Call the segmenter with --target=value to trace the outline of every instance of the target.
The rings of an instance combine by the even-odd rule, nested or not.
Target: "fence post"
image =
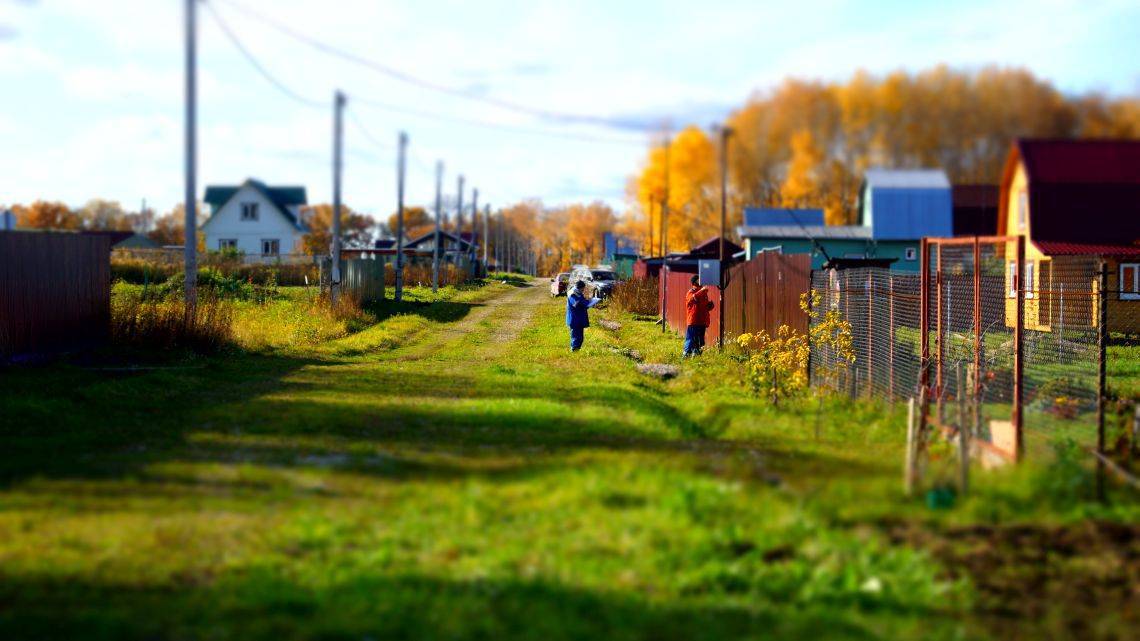
[[[1098,293],[1098,317],[1097,322],[1098,372],[1097,421],[1097,451],[1099,455],[1097,463],[1097,495],[1099,500],[1105,501],[1105,466],[1104,462],[1105,448],[1105,435],[1106,385],[1106,356],[1107,330],[1107,263],[1102,259],[1099,266]]]
[[[943,315],[943,305],[942,286],[943,282],[942,259],[942,243],[937,243],[936,248],[936,270],[935,285],[933,290],[936,297],[936,351],[936,380],[935,384],[936,408],[939,424],[945,421],[943,400],[944,392],[943,364],[944,356]]]
[[[1015,460],[1020,461],[1024,455],[1023,412],[1023,359],[1024,287],[1025,236],[1020,235],[1016,237],[1016,261],[1014,285],[1016,298],[1015,307],[1014,347],[1013,398],[1012,419],[1015,435]]]
[[[958,412],[958,441],[960,465],[960,490],[964,495],[968,489],[969,465],[969,441],[967,427],[967,411],[966,396],[963,392],[962,375],[962,362],[958,360],[955,367],[959,393],[957,398]]]
[[[888,357],[888,398],[892,403],[894,399],[894,357],[896,348],[895,335],[894,292],[894,276],[888,270],[888,294],[889,308],[888,341],[887,349]]]
[[[916,405],[914,397],[910,397],[908,401],[907,424],[906,445],[904,475],[904,491],[907,496],[911,496],[914,492],[915,478],[914,470],[915,462],[916,438],[915,413]]]
[[[868,350],[867,375],[868,379],[867,392],[868,397],[872,397],[874,392],[873,375],[873,320],[872,271],[868,268],[867,281],[867,320]]]
[[[924,392],[929,388],[930,371],[929,326],[929,297],[930,293],[929,272],[929,244],[928,239],[923,237],[920,244],[920,259],[921,263],[920,282],[920,357],[919,380],[919,396],[920,400],[919,417],[920,431],[926,428],[929,395]]]
[[[975,236],[973,244],[973,308],[974,342],[973,385],[972,395],[973,403],[973,425],[976,432],[972,435],[977,436],[980,423],[981,395],[982,387],[981,379],[982,349],[981,284],[981,250],[979,237]]]

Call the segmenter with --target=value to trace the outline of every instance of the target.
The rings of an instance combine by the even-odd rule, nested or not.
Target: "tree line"
[[[916,73],[900,71],[879,76],[861,70],[842,82],[787,79],[774,89],[756,93],[725,120],[732,133],[729,142],[729,226],[736,226],[743,206],[823,207],[828,224],[851,224],[855,219],[858,192],[863,172],[870,167],[910,168],[929,167],[944,168],[953,183],[997,183],[1010,144],[1018,137],[1080,138],[1085,137],[1140,138],[1140,97],[1110,97],[1097,93],[1066,95],[1028,70],[994,67],[966,72],[942,65]],[[641,169],[631,178],[627,192],[632,207],[620,230],[640,242],[645,251],[661,252],[661,208],[668,183],[667,247],[682,250],[719,234],[720,174],[716,134],[691,125],[650,147]]]

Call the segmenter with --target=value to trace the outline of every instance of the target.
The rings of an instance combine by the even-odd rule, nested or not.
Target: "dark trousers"
[[[572,351],[578,351],[582,346],[584,339],[584,328],[580,327],[570,327],[570,346]]]
[[[686,329],[686,334],[684,342],[683,352],[685,356],[700,354],[705,345],[706,326],[694,325],[689,325]]]

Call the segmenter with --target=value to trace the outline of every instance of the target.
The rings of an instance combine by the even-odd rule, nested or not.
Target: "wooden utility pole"
[[[721,215],[719,249],[719,267],[718,274],[720,298],[718,306],[719,317],[718,338],[718,347],[723,350],[724,336],[724,298],[726,261],[727,205],[728,148],[728,144],[732,131],[729,127],[723,125],[720,129],[721,139],[720,159],[721,181]]]
[[[341,187],[343,156],[343,111],[346,100],[345,95],[339,90],[334,93],[334,133],[333,156],[333,200],[332,227],[330,249],[331,256],[330,299],[333,305],[337,304],[340,292],[341,270]]]
[[[457,201],[456,208],[457,214],[455,232],[457,237],[461,236],[463,225],[463,203],[464,181],[463,175],[459,175],[457,179],[458,183],[457,190]]]
[[[433,247],[433,271],[432,290],[434,294],[438,291],[439,281],[439,272],[441,255],[440,248],[440,238],[442,207],[442,191],[443,162],[437,160],[436,169],[435,225]]]
[[[403,245],[404,229],[404,195],[406,160],[406,151],[408,140],[406,132],[400,132],[398,136],[397,183],[397,217],[395,275],[395,301],[402,302],[404,261]]]
[[[671,140],[666,137],[665,146],[664,175],[664,195],[661,207],[661,232],[662,256],[668,256],[668,222],[669,206],[670,184],[670,158]]]
[[[474,271],[474,262],[476,254],[474,243],[476,233],[478,214],[478,199],[479,193],[478,188],[473,188],[473,192],[471,208],[471,229],[468,248],[469,272],[472,272],[470,276],[475,276]]]
[[[185,186],[184,199],[184,291],[187,313],[192,313],[196,302],[197,269],[196,264],[196,113],[196,58],[197,0],[185,0],[185,130],[184,153]]]
[[[483,230],[483,256],[484,270],[487,271],[489,266],[489,246],[490,242],[489,227],[490,207],[489,203],[484,205]]]

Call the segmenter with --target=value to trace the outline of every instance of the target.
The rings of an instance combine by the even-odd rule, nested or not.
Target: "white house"
[[[269,186],[257,180],[249,179],[237,186],[207,186],[204,199],[210,210],[209,218],[202,224],[201,230],[205,235],[205,243],[208,250],[236,249],[249,257],[259,256],[265,259],[284,258],[287,254],[301,253],[301,241],[308,228],[301,216],[301,208],[307,204],[306,189],[299,186]]]

